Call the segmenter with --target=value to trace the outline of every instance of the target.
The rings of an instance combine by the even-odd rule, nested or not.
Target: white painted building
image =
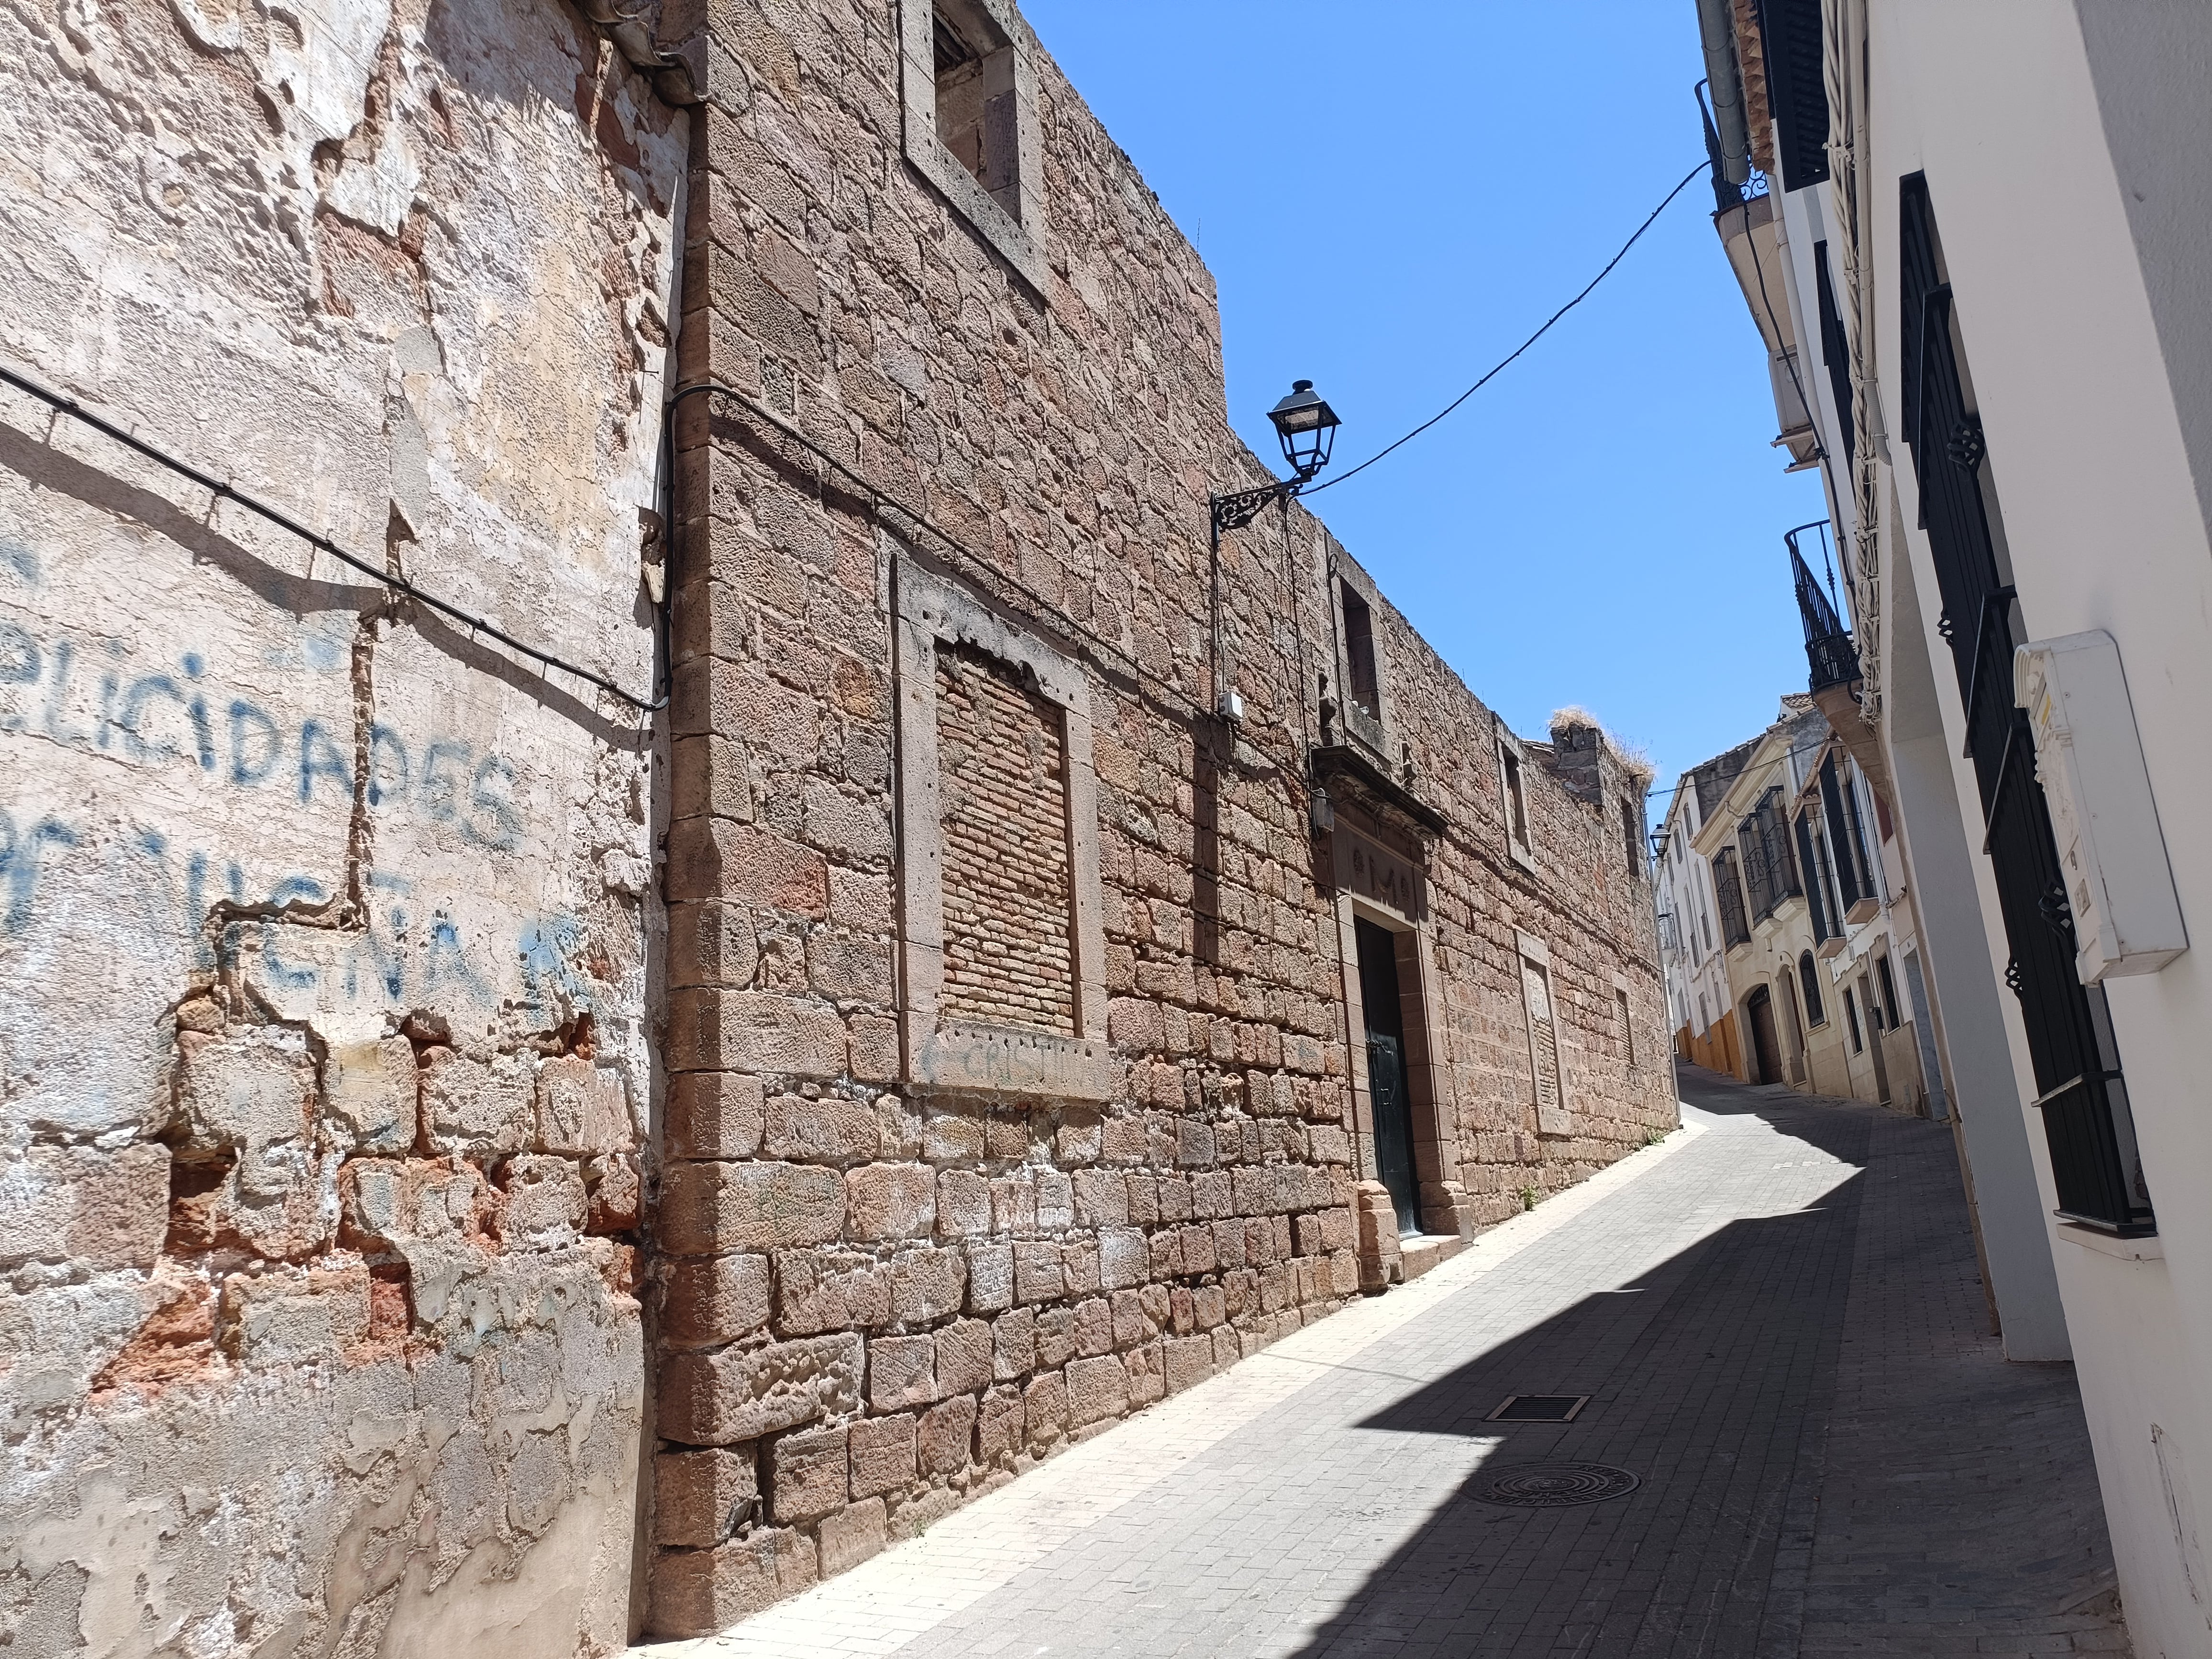
[[[1657,891],[1662,963],[1678,1056],[1731,1074],[1737,1071],[1738,1044],[1729,1011],[1732,1005],[1710,866],[1693,842],[1705,820],[1699,800],[1698,775],[1710,778],[1729,757],[1723,756],[1683,774],[1672,794],[1656,845],[1654,874]]]
[[[2011,1358],[2075,1359],[2136,1653],[2176,1659],[2212,1651],[2212,1132],[2199,1056],[2212,1013],[2212,973],[2189,939],[2212,913],[2203,712],[2212,701],[2212,308],[2203,276],[2212,243],[2212,124],[2204,118],[2212,8],[2173,0],[1770,0],[1750,38],[1736,37],[1726,7],[1701,6],[1709,66],[1735,78],[1716,100],[1726,173],[1741,179],[1746,149],[1773,186],[1764,214],[1733,210],[1741,247],[1761,254],[1746,295],[1796,343],[1784,435],[1804,404],[1818,441],[1791,445],[1822,467],[1845,556],[1859,675],[1824,695],[1855,755],[1889,782],[1899,815],[1899,878],[1917,896],[1995,1302]]]

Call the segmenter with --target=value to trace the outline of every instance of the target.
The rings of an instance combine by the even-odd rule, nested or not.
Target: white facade
[[[2203,279],[2212,229],[2212,126],[2203,115],[2212,10],[2179,0],[1831,0],[1810,9],[1845,77],[1827,86],[1828,177],[1779,193],[1780,292],[1820,339],[1820,244],[1850,352],[1841,383],[1858,416],[1848,444],[1835,385],[1811,349],[1808,382],[1850,572],[1870,736],[1895,787],[1903,880],[1917,897],[1995,1297],[2012,1358],[2075,1358],[2136,1652],[2172,1659],[2212,1653],[2212,1124],[2196,1058],[2212,1018],[2212,970],[2188,942],[2212,921],[2212,868],[2199,828],[2212,804],[2203,722],[2212,696],[2212,315]],[[2124,689],[2070,729],[2070,760],[2044,746],[2042,787],[2068,790],[2055,817],[2074,836],[2085,813],[2130,849],[2101,902],[2130,906],[2132,943],[2069,877],[2022,901],[2021,872],[2040,867],[1990,827],[2021,781],[1966,752],[1992,703],[1956,652],[1962,629],[2007,629],[1990,657],[2012,696],[2011,649],[2099,634],[2109,639]],[[2111,1073],[2108,1146],[2130,1194],[2146,1177],[2154,1223],[2125,1203],[2086,1212],[2079,1146],[2056,1130],[2087,1085],[2049,1078],[2053,1002],[2017,964],[2037,953],[2037,912],[2100,988],[2080,996]],[[1977,616],[1945,614],[1961,586],[1962,518],[1987,520],[1980,556],[1996,572]],[[1948,430],[1926,424],[1949,396],[1964,412]]]
[[[1692,842],[1702,823],[1695,787],[1686,773],[1672,795],[1662,826],[1654,871],[1658,898],[1663,967],[1672,1024],[1679,1052],[1690,1058],[1687,1039],[1709,1040],[1716,1021],[1729,1010],[1731,1002],[1718,924],[1716,918],[1710,866]]]

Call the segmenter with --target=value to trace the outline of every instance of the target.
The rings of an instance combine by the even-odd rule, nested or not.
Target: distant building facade
[[[1888,808],[1856,766],[1810,696],[1785,697],[1778,720],[1761,736],[1684,774],[1669,812],[1661,863],[1675,872],[1665,896],[1692,916],[1700,948],[1710,902],[1715,945],[1699,955],[1686,945],[1669,955],[1674,1005],[1723,1016],[1677,1027],[1681,1056],[1757,1083],[1784,1084],[1806,1093],[1857,1098],[1942,1119],[1948,1111],[1910,908],[1881,850],[1894,848]],[[1662,937],[1680,933],[1662,919]]]

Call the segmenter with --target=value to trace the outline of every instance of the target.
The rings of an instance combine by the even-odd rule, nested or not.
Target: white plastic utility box
[[[2186,950],[2188,941],[2117,645],[2109,634],[2097,630],[2024,644],[2014,653],[2015,702],[2027,712],[2073,919],[2080,980],[2087,985],[2112,976],[2154,973]]]

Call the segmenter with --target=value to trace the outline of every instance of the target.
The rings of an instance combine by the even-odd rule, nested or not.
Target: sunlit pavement
[[[1363,1302],[1083,1445],[873,1560],[720,1637],[649,1648],[655,1659],[736,1656],[1493,1656],[2046,1655],[2127,1650],[2110,1594],[2110,1554],[2070,1366],[2008,1364],[1988,1328],[1948,1128],[1849,1102],[1809,1101],[1685,1069],[1686,1130],[1498,1230],[1415,1284]],[[1510,1465],[1572,1462],[1626,1471],[1638,1482],[1626,1495],[1558,1508],[1502,1507],[1472,1489]],[[1492,1423],[1486,1418],[1511,1394],[1590,1396],[1571,1424]]]

